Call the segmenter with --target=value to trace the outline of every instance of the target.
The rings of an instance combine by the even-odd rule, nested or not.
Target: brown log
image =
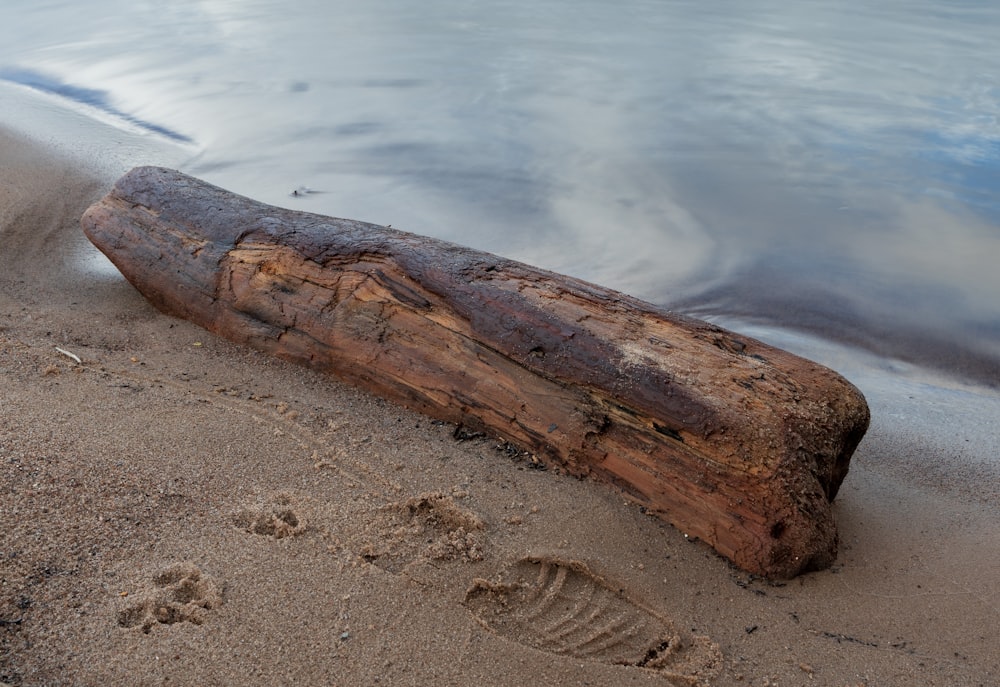
[[[478,251],[376,225],[276,208],[248,199],[171,170],[147,167],[131,170],[81,219],[85,233],[145,297],[164,313],[188,319],[219,335],[321,370],[434,417],[488,432],[527,449],[573,474],[600,477],[692,537],[699,537],[744,570],[771,577],[788,577],[832,564],[838,542],[831,504],[870,418],[861,392],[829,369],[720,327],[678,315],[611,290]]]

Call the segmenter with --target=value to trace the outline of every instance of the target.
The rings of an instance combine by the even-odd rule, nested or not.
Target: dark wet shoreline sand
[[[836,504],[842,550],[834,568],[778,585],[748,577],[681,533],[643,514],[603,486],[539,470],[488,440],[458,441],[441,425],[305,370],[230,344],[152,309],[120,277],[83,268],[89,247],[76,224],[81,212],[113,182],[20,137],[0,132],[0,520],[5,524],[0,555],[0,682],[11,685],[170,684],[513,684],[914,685],[991,685],[1000,678],[994,630],[1000,617],[1000,517],[988,486],[921,474],[921,465],[949,465],[948,446],[924,442],[890,414],[876,412]],[[546,616],[509,590],[516,579],[562,588],[569,599],[588,595],[602,603],[565,618]],[[592,651],[573,638],[556,641],[550,627],[565,620],[609,647]],[[675,647],[640,666],[633,653],[665,636]],[[630,646],[623,632],[592,618],[628,617],[639,640]],[[928,412],[924,424],[947,421]]]

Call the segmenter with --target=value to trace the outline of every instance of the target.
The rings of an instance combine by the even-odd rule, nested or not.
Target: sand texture
[[[85,171],[29,142],[3,133],[0,145],[0,683],[7,685],[825,685],[996,685],[1000,679],[1000,652],[994,632],[1000,621],[1000,519],[992,491],[973,482],[922,478],[909,459],[921,444],[893,430],[893,418],[876,414],[835,505],[842,550],[833,569],[771,584],[739,572],[702,544],[632,506],[602,484],[557,474],[511,446],[437,422],[314,373],[214,337],[190,323],[161,315],[100,261],[79,230],[79,217],[115,180]]]

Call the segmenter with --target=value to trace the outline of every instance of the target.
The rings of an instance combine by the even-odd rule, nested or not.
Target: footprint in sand
[[[293,499],[289,494],[283,492],[275,495],[270,503],[259,503],[252,507],[241,510],[233,518],[234,525],[250,533],[279,539],[301,535],[308,529],[307,521],[300,512]]]
[[[465,605],[485,628],[496,634],[540,650],[563,656],[658,670],[673,681],[693,685],[700,684],[721,670],[721,656],[717,646],[704,637],[683,638],[666,617],[629,598],[624,592],[593,572],[582,562],[539,557],[522,559],[508,570],[502,581],[476,580],[466,595]]]
[[[125,628],[139,628],[147,634],[158,624],[173,624],[185,621],[199,626],[205,621],[208,611],[219,607],[222,603],[222,586],[209,576],[203,574],[195,563],[185,562],[171,566],[152,578],[152,588],[140,594],[117,614],[118,625]]]
[[[364,545],[360,552],[363,558],[390,572],[397,573],[410,564],[421,561],[449,561],[453,560],[478,561],[483,559],[483,531],[486,525],[479,516],[458,504],[456,499],[463,496],[447,495],[441,492],[430,492],[404,501],[391,504],[382,509],[373,522],[369,538],[377,543]]]

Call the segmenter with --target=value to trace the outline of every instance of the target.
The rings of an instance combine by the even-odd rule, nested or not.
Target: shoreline
[[[833,289],[825,293],[823,286],[796,279],[792,295],[777,275],[752,267],[724,269],[717,275],[692,273],[693,283],[668,290],[647,289],[632,279],[608,270],[583,268],[581,273],[543,250],[539,255],[511,245],[505,256],[620,289],[661,306],[698,318],[715,320],[731,329],[756,329],[764,341],[786,348],[785,342],[810,337],[896,368],[912,368],[930,376],[949,377],[953,383],[981,386],[1000,397],[1000,352],[988,332],[993,323],[983,320],[976,326],[953,329],[942,321],[896,317],[909,308],[889,305],[880,299],[866,300],[859,293],[849,298]],[[215,157],[196,143],[175,140],[103,110],[26,85],[0,80],[0,93],[6,104],[3,120],[8,128],[19,130],[100,177],[114,180],[136,165],[150,162],[179,169],[238,193],[283,207],[382,223],[376,216],[404,210],[389,203],[368,217],[351,213],[339,203],[350,202],[351,194],[309,192],[309,204],[277,184],[261,185],[234,171],[253,166]],[[460,243],[479,242],[471,236],[464,240],[444,222],[436,226],[407,229]],[[965,249],[972,254],[989,254],[990,245],[971,244]],[[794,322],[795,329],[787,338],[781,328],[783,321]],[[921,307],[948,311],[947,304],[923,303]],[[473,247],[496,250],[498,243]],[[990,291],[985,281],[978,293]],[[316,204],[326,200],[337,205]],[[468,219],[455,221],[461,227]],[[707,243],[702,252],[712,252]]]
[[[20,136],[0,130],[0,399],[0,516],[8,525],[0,558],[0,682],[12,685],[116,682],[362,684],[633,684],[986,685],[1000,675],[991,629],[1000,619],[1000,516],[995,505],[995,440],[971,389],[949,396],[917,378],[893,388],[891,376],[853,376],[872,401],[873,422],[835,504],[842,548],[834,568],[776,585],[752,578],[600,485],[534,469],[486,440],[456,441],[448,427],[313,373],[220,340],[192,325],[158,314],[118,276],[84,266],[90,248],[79,231],[79,214],[111,185],[115,162],[99,173]],[[600,595],[605,583],[622,590],[608,606],[676,637],[678,648],[661,669],[616,664],[611,651],[587,657],[579,646],[558,645],[511,597],[506,606],[483,606],[473,590],[481,579],[500,588],[518,574],[536,573],[541,564],[560,570],[578,588]],[[611,631],[609,645],[627,645]],[[79,355],[81,365],[55,349]]]

